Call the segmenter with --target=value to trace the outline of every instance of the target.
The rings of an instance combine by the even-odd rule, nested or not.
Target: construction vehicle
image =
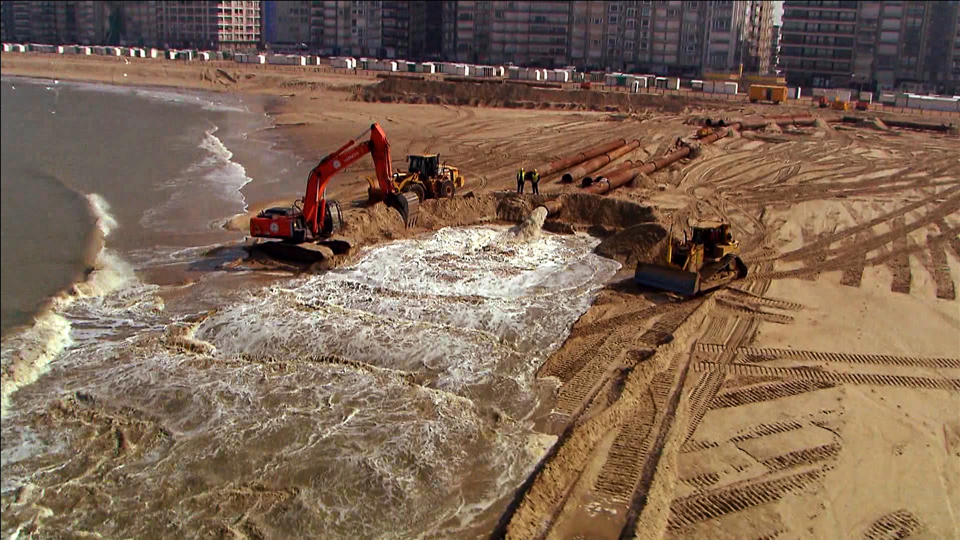
[[[830,109],[833,110],[846,111],[851,110],[853,104],[849,101],[840,99],[841,98],[837,97],[830,103]]]
[[[390,189],[397,193],[412,193],[416,195],[419,202],[432,198],[450,198],[454,196],[457,190],[463,187],[465,182],[458,168],[440,162],[440,154],[417,154],[408,156],[408,170],[395,172],[390,179]],[[373,202],[382,200],[385,193],[378,179],[367,177],[370,186],[368,190],[369,199]]]
[[[665,264],[639,262],[635,274],[635,280],[638,284],[672,292],[685,296],[691,296],[723,286],[733,281],[746,277],[748,271],[746,266],[740,258],[740,242],[734,239],[728,223],[718,220],[704,220],[693,227],[689,239],[685,231],[683,241],[679,242],[673,238],[671,230],[668,242]]]
[[[781,86],[755,85],[750,85],[749,94],[750,103],[755,103],[759,101],[768,101],[775,104],[786,103],[788,94],[787,87]]]
[[[370,141],[358,142],[352,140],[324,158],[310,172],[304,197],[294,202],[293,206],[266,209],[250,220],[250,233],[252,237],[278,239],[290,243],[302,243],[309,240],[315,242],[331,236],[334,232],[342,228],[342,216],[339,205],[336,201],[325,200],[325,188],[335,175],[369,153],[373,159],[380,188],[385,202],[399,212],[408,226],[416,216],[419,205],[419,198],[413,193],[400,193],[394,186],[389,144],[382,128],[374,122],[369,129]]]

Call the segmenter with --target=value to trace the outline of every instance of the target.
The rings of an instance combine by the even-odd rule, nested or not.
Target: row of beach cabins
[[[441,74],[446,77],[491,78],[550,83],[590,83],[634,93],[645,91],[678,91],[683,86],[695,92],[733,96],[748,91],[737,82],[721,80],[696,80],[682,81],[677,77],[601,72],[582,73],[571,67],[560,69],[527,68],[516,66],[496,66],[441,62],[416,62],[367,58],[312,56],[284,54],[249,54],[224,51],[208,51],[106,46],[60,45],[2,43],[3,52],[25,53],[30,52],[72,55],[89,55],[193,61],[232,61],[245,64],[304,66],[328,65],[340,69],[395,73]],[[877,102],[896,108],[960,112],[960,96],[929,96],[912,93],[880,92]],[[858,99],[873,102],[873,94],[841,89],[813,89],[802,93],[816,98],[822,96],[848,101]],[[788,99],[800,99],[802,88],[788,87],[787,94]]]

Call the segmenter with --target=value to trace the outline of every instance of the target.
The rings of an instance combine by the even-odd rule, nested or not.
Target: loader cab
[[[412,173],[416,172],[427,178],[431,178],[436,177],[439,173],[439,154],[431,155],[408,155],[409,165],[408,170]]]

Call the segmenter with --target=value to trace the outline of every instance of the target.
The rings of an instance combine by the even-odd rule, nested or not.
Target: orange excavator
[[[309,174],[305,196],[290,207],[277,207],[264,210],[250,220],[250,234],[254,237],[279,239],[289,243],[302,243],[309,240],[315,242],[329,237],[342,227],[342,217],[339,205],[336,201],[325,200],[325,190],[332,177],[369,153],[374,161],[377,179],[384,202],[398,211],[408,226],[414,221],[419,207],[419,199],[415,193],[399,193],[391,179],[393,177],[389,142],[383,129],[375,122],[369,129],[370,137],[368,141],[358,143],[355,138],[324,158]]]

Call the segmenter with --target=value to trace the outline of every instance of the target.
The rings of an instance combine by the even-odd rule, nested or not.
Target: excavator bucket
[[[409,192],[391,194],[387,199],[387,204],[397,210],[403,219],[406,226],[409,227],[415,224],[418,212],[420,202],[417,193]]]
[[[641,285],[668,291],[687,296],[694,296],[700,291],[700,277],[698,273],[690,272],[674,267],[657,264],[639,262],[635,274],[635,282]]]

